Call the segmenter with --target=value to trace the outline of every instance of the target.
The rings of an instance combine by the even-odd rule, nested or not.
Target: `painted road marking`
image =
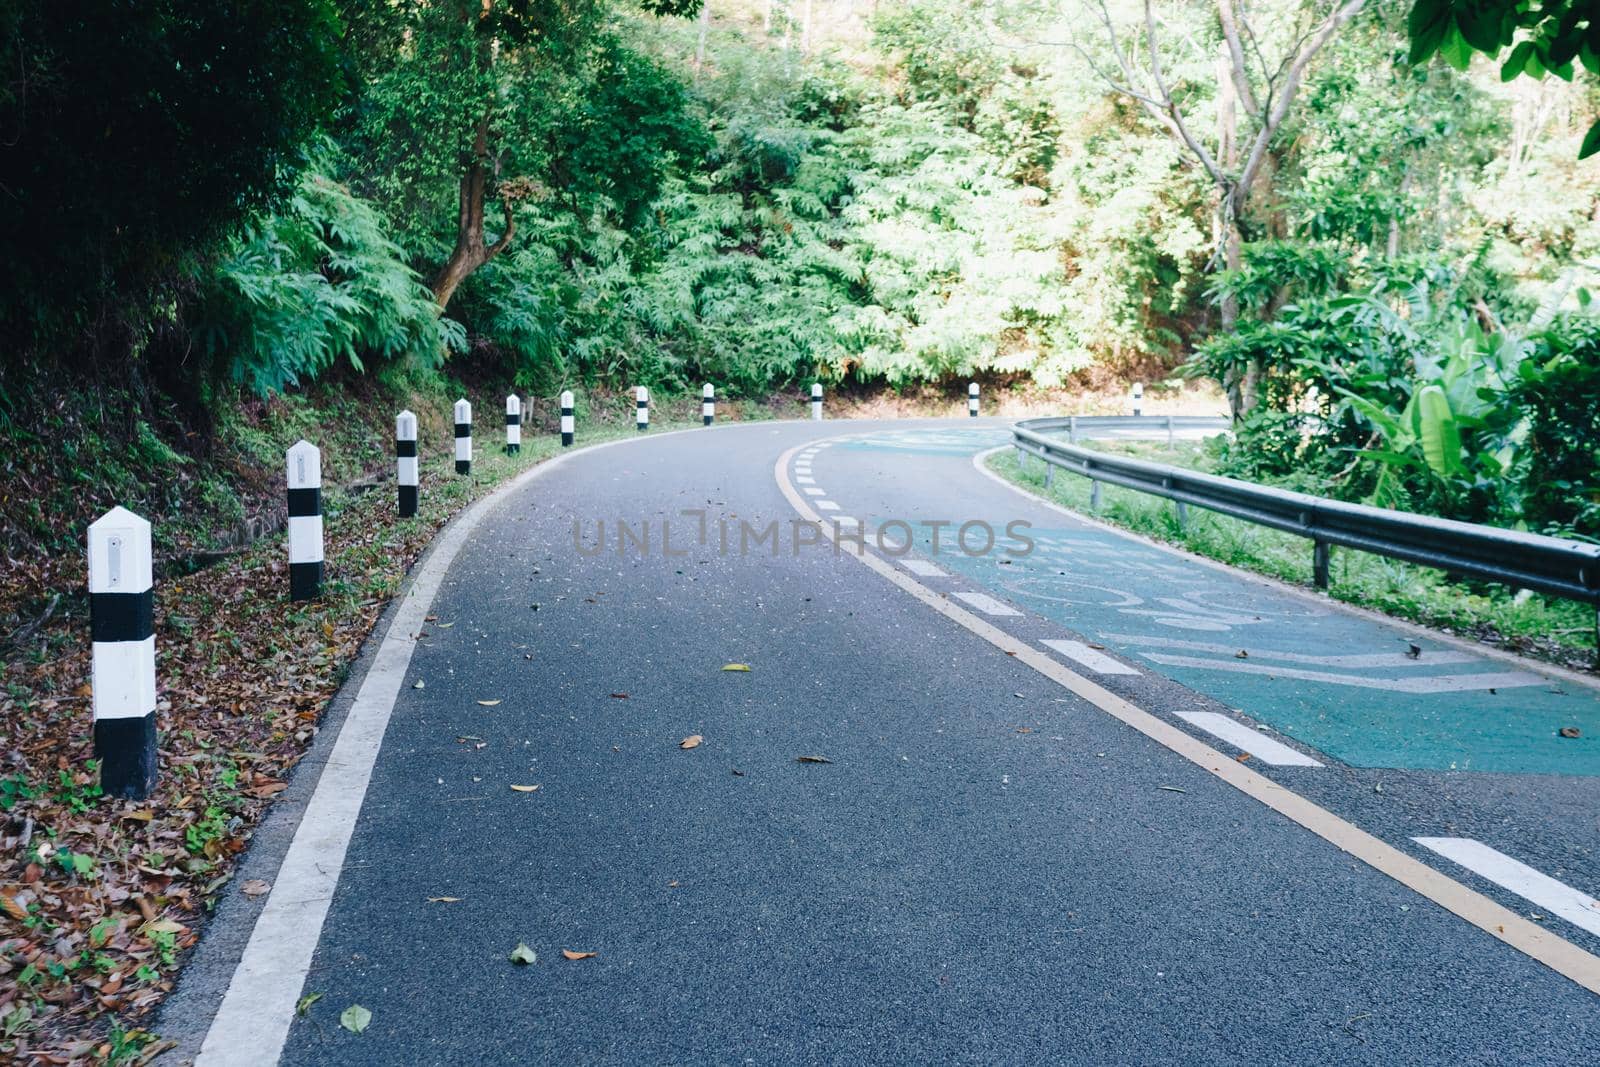
[[[948,572],[927,561],[916,559],[901,559],[900,565],[915,574],[926,577],[949,577]]]
[[[1416,837],[1415,841],[1553,914],[1593,934],[1600,936],[1600,900],[1583,893],[1476,840],[1463,838]]]
[[[1220,713],[1208,712],[1177,712],[1177,717],[1215,736],[1267,764],[1289,766],[1324,767],[1321,762],[1268,737],[1238,721]]]
[[[955,596],[977,609],[991,616],[1002,617],[1020,616],[1021,612],[1001,602],[995,598],[987,594],[975,592],[955,592]]]
[[[832,517],[832,521],[843,527],[854,526],[862,526],[861,520],[855,517],[843,514]]]
[[[815,485],[815,479],[808,476],[797,476],[795,480],[798,484],[805,485]]]
[[[821,496],[825,495],[825,490],[817,487],[810,487],[803,490],[805,494],[812,496]]]
[[[1144,652],[1143,657],[1162,665],[1200,668],[1235,673],[1260,675],[1416,694],[1430,694],[1489,689],[1506,689],[1550,684],[1548,679],[1525,672],[1490,672],[1399,678],[1374,678],[1252,663],[1239,660],[1218,660]]]
[[[823,500],[814,501],[819,509],[825,511],[837,511],[840,505],[835,502]]]
[[[1424,649],[1416,659],[1403,652],[1342,655],[1317,655],[1190,641],[1154,636],[1104,633],[1106,640],[1145,646],[1208,652],[1232,657],[1245,650],[1249,659],[1271,660],[1329,667],[1358,668],[1403,668],[1484,662],[1481,658],[1459,651]]]
[[[1592,954],[1276,782],[1070,669],[1045,653],[955,604],[872,552],[853,554],[856,560],[936,612],[1147,737],[1367,865],[1588,990],[1600,995],[1600,958]],[[779,456],[772,471],[782,493],[801,518],[818,523],[821,519],[789,482],[785,471],[793,450]]]
[[[1042,644],[1100,674],[1139,675],[1139,671],[1081,642],[1072,640],[1042,640]]]

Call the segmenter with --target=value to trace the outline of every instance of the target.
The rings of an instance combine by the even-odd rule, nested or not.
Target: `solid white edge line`
[[[1177,717],[1213,735],[1264,763],[1281,766],[1324,767],[1323,763],[1255,730],[1240,722],[1220,713],[1188,711],[1175,713]]]
[[[1140,675],[1140,671],[1090,647],[1082,641],[1060,639],[1044,639],[1040,643],[1077,662],[1088,669],[1100,674],[1125,675]]]
[[[1537,906],[1594,935],[1600,936],[1600,901],[1474,839],[1417,837],[1415,841]]]
[[[1600,677],[1591,676],[1482,644],[1314,592],[1300,586],[1251,571],[1244,570],[1112,524],[1044,498],[1025,487],[1009,481],[987,467],[986,459],[996,453],[1012,449],[1014,445],[1006,444],[974,453],[971,464],[981,475],[1040,506],[1068,517],[1080,523],[1156,549],[1167,554],[1327,609],[1389,627],[1408,636],[1429,639],[1483,658],[1499,660],[1554,679],[1600,691]]]
[[[469,506],[437,533],[430,553],[414,572],[347,714],[222,1001],[195,1061],[196,1067],[255,1067],[278,1062],[292,1023],[295,1007],[308,974],[385,731],[431,602],[458,553],[485,517],[519,488],[577,456],[645,440],[631,436],[562,453],[527,469]],[[651,440],[698,430],[654,434]]]
[[[1600,959],[1263,775],[1216,750],[1176,726],[1140,708],[929,589],[877,555],[858,547],[852,557],[928,606],[1122,722],[1413,891],[1592,992],[1600,995]],[[786,467],[797,446],[781,454],[773,470],[778,487],[795,511],[808,521],[821,523],[821,519],[788,481]],[[820,524],[826,538],[830,532],[826,524]]]

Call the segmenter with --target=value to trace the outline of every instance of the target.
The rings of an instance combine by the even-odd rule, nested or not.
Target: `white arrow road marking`
[[[1086,668],[1101,674],[1130,675],[1139,675],[1138,670],[1098,651],[1079,641],[1050,639],[1040,641],[1043,645],[1077,662]]]
[[[1415,837],[1415,841],[1542,908],[1591,933],[1600,936],[1600,901],[1538,871],[1476,840],[1463,838]]]
[[[1322,763],[1267,736],[1230,717],[1215,712],[1177,712],[1177,717],[1210,733],[1233,746],[1268,764],[1287,766],[1324,767]]]
[[[1303,680],[1354,687],[1418,694],[1427,694],[1548,685],[1548,679],[1527,672],[1490,672],[1398,678],[1374,678],[1252,663],[1246,661],[1177,656],[1146,652],[1140,654],[1157,664]]]
[[[1315,655],[1183,640],[1154,636],[1105,633],[1103,637],[1109,641],[1143,646],[1209,652],[1232,657],[1243,649],[1251,660],[1279,661],[1329,667],[1359,668],[1380,667],[1408,668],[1413,667],[1486,662],[1466,652],[1426,649],[1415,659],[1403,652],[1341,655]]]

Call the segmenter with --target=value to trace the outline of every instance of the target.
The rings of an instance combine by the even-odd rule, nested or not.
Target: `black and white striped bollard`
[[[811,419],[817,421],[823,420],[823,391],[821,383],[812,383],[810,393]]]
[[[640,386],[636,388],[636,431],[643,432],[648,431],[649,421],[649,392],[647,387]]]
[[[323,529],[320,495],[321,480],[319,448],[302,439],[286,451],[288,511],[288,542],[291,601],[313,600],[320,595],[324,568]]]
[[[144,799],[157,783],[155,648],[153,622],[153,574],[150,523],[120,506],[109,511],[88,527],[88,565],[92,646],[91,680],[95,754],[100,764],[100,786],[107,796]]]
[[[511,455],[518,454],[520,450],[522,405],[520,400],[515,394],[507,395],[505,407],[506,454]]]
[[[470,475],[472,456],[472,439],[471,435],[472,413],[471,404],[463,397],[454,404],[455,472],[460,475]]]
[[[397,513],[400,518],[414,517],[418,512],[419,474],[416,416],[407,409],[397,415],[395,424],[398,492]]]
[[[1142,416],[1142,407],[1144,392],[1144,387],[1142,382],[1135,382],[1132,388],[1132,395],[1131,399],[1133,416],[1138,417]]]
[[[561,444],[565,447],[573,444],[575,433],[574,399],[572,391],[563,391],[560,398],[561,409],[560,416],[560,422]]]
[[[712,426],[715,415],[715,391],[712,384],[707,383],[703,386],[702,395],[702,418],[704,426]]]
[[[969,417],[977,417],[979,413],[979,385],[975,382],[969,383],[968,394],[968,409]]]

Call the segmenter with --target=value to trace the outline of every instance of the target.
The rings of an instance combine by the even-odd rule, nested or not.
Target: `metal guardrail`
[[[1179,430],[1226,429],[1226,420],[1160,416],[1098,418],[1081,416],[1022,420],[1012,428],[1018,457],[1035,456],[1047,464],[1047,473],[1058,467],[1092,480],[1091,507],[1098,507],[1100,482],[1108,483],[1170,499],[1178,505],[1181,522],[1188,504],[1310,539],[1313,543],[1313,576],[1318,588],[1328,587],[1330,547],[1337,545],[1460,575],[1600,605],[1600,545],[1333,500],[1083,448],[1058,436],[1064,432],[1074,439],[1110,429],[1142,429],[1152,435]]]

